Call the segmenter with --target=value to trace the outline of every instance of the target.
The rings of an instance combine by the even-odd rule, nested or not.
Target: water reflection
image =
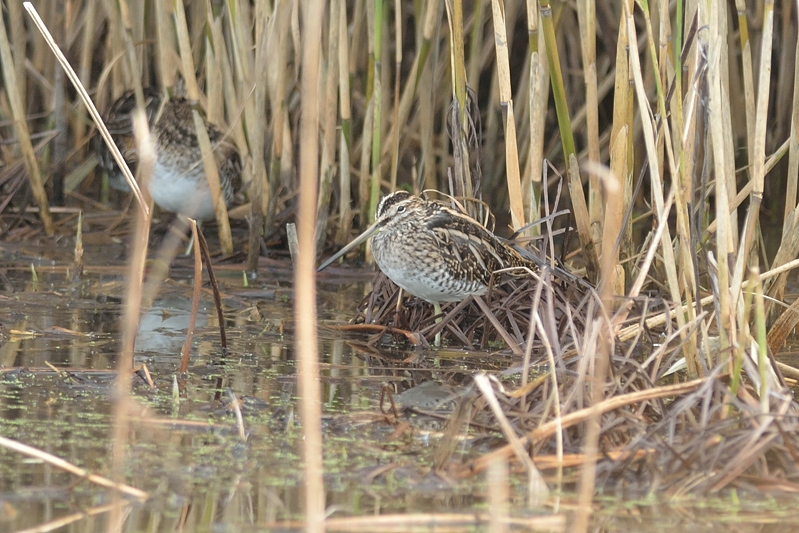
[[[198,316],[189,376],[182,380],[182,397],[173,399],[172,387],[189,318],[188,285],[170,288],[144,312],[136,342],[136,360],[146,363],[158,389],[151,392],[139,377],[134,378],[135,407],[127,437],[127,483],[151,494],[145,504],[132,504],[126,521],[133,530],[196,529],[240,530],[244,527],[301,517],[301,422],[295,412],[296,394],[290,328],[291,309],[286,298],[267,302],[232,296],[225,301],[229,344],[226,356],[221,353],[216,314],[205,301]],[[0,309],[0,319],[6,330],[0,361],[7,370],[0,375],[0,435],[40,448],[96,473],[108,473],[112,441],[112,379],[118,340],[121,282],[104,280],[87,290],[59,287],[55,277],[41,281],[36,291],[24,291],[17,296],[18,305]],[[400,391],[422,377],[388,360],[379,361],[353,347],[333,330],[320,331],[326,440],[325,473],[330,507],[346,514],[471,508],[482,499],[479,485],[459,485],[432,473],[424,456],[431,451],[430,443],[409,433],[391,440],[395,427],[376,406],[387,382]],[[0,518],[12,529],[25,528],[99,506],[96,517],[80,519],[80,531],[104,530],[108,505],[113,503],[113,493],[40,462],[0,448]],[[351,305],[359,296],[347,290],[321,294],[320,300],[342,306]],[[241,441],[226,391],[233,393],[243,413],[247,442]],[[325,318],[340,318],[341,311],[323,312]],[[57,373],[47,368],[47,362],[71,373]]]
[[[282,522],[280,529],[290,528],[302,517],[301,424],[297,414],[289,300],[280,297],[267,301],[238,292],[231,276],[225,301],[229,344],[227,355],[220,350],[217,319],[207,300],[200,309],[189,375],[175,376],[189,315],[188,283],[166,286],[163,296],[144,313],[137,339],[136,360],[146,364],[157,385],[152,392],[140,377],[134,377],[130,426],[125,436],[126,462],[125,482],[151,494],[147,502],[126,504],[125,528],[130,531],[261,531]],[[327,504],[333,515],[464,512],[472,519],[485,509],[486,484],[482,477],[459,481],[433,469],[447,418],[420,412],[451,408],[469,389],[470,376],[479,368],[506,368],[515,362],[495,355],[437,352],[376,351],[366,337],[347,337],[324,327],[320,330]],[[36,291],[20,291],[10,305],[0,305],[0,321],[4,327],[0,349],[0,435],[42,449],[98,474],[110,475],[114,369],[123,284],[117,280],[98,280],[77,289],[52,278],[42,280]],[[74,531],[106,531],[114,493],[48,465],[0,447],[0,530],[14,531],[75,515]],[[680,531],[697,512],[654,514],[651,506],[641,506],[632,518],[619,513],[597,516],[598,531]],[[320,304],[339,307],[320,310],[322,319],[340,321],[362,292],[358,287],[320,293]],[[511,476],[511,509],[514,516],[552,515],[552,509],[526,509],[526,479],[517,472]],[[490,449],[497,441],[483,437],[455,441],[455,460]],[[240,439],[230,397],[241,409],[247,440]],[[393,395],[399,416],[387,406],[386,394]],[[72,373],[56,373],[45,366],[46,361]],[[418,410],[414,415],[400,411],[409,404]],[[755,531],[742,521],[738,531]],[[180,385],[180,395],[173,396],[173,383]],[[469,520],[459,530],[475,528]]]

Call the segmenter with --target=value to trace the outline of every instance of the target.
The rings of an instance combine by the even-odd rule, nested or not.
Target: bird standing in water
[[[184,97],[173,97],[164,102],[157,90],[149,88],[144,91],[147,117],[155,140],[156,164],[147,187],[154,202],[163,210],[200,220],[214,219],[213,201],[203,165],[202,154],[194,125],[191,102]],[[133,133],[131,115],[136,106],[133,91],[127,91],[114,102],[104,117],[104,121],[128,165],[133,169],[137,166],[138,158]],[[214,152],[215,161],[219,169],[219,176],[223,199],[227,206],[233,201],[236,186],[240,179],[242,167],[238,152],[233,144],[224,140],[223,135],[218,129],[203,118]],[[129,187],[106,145],[100,137],[96,136],[94,146],[99,158],[100,167],[107,173],[111,187],[129,193]]]
[[[384,197],[378,205],[375,223],[352,242],[320,266],[321,270],[371,236],[372,253],[381,271],[398,286],[409,293],[436,306],[436,314],[440,314],[440,303],[461,301],[469,296],[480,296],[486,294],[492,277],[499,270],[511,268],[526,268],[532,271],[538,270],[535,263],[522,257],[515,249],[503,242],[476,220],[440,201],[423,199],[403,191],[397,191]]]

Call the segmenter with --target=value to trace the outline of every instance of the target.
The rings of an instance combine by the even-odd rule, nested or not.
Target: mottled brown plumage
[[[462,300],[471,295],[484,295],[487,291],[492,275],[502,269],[521,267],[536,270],[535,263],[524,258],[510,246],[503,242],[477,221],[439,201],[421,199],[402,190],[383,197],[377,209],[375,224],[344,249],[320,267],[324,267],[370,235],[372,252],[379,267],[394,283],[411,294],[434,304]]]
[[[104,114],[103,121],[127,165],[135,175],[138,164],[138,158],[132,125],[132,115],[136,107],[135,93],[130,89],[124,93],[116,100]],[[130,188],[123,174],[101,136],[98,132],[93,138],[93,147],[99,160],[99,167],[107,174],[110,187],[123,192],[130,192]],[[144,89],[145,111],[149,126],[153,128],[161,105],[161,93],[156,89],[148,87]]]
[[[201,152],[194,124],[191,102],[184,97],[173,97],[162,104],[161,95],[153,89],[146,89],[145,94],[146,113],[155,141],[156,163],[148,188],[154,202],[164,210],[181,214],[201,220],[214,218],[213,202],[204,170]],[[115,142],[129,166],[134,170],[138,163],[138,157],[132,132],[131,114],[135,108],[135,98],[132,91],[127,91],[111,106],[104,119]],[[220,185],[225,203],[229,205],[234,197],[235,188],[240,180],[241,162],[238,152],[233,144],[224,140],[221,132],[203,118],[214,152],[214,157],[219,170]],[[100,140],[94,144],[102,167],[109,176],[109,184],[118,190],[129,191],[128,185],[104,143]]]

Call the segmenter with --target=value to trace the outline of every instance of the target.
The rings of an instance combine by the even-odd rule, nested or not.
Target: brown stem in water
[[[197,233],[203,260],[207,268],[215,305],[217,311],[219,324],[220,336],[220,340],[223,356],[227,354],[227,343],[223,309],[222,308],[221,297],[218,285],[211,262],[210,257],[209,248],[202,231],[198,228]]]

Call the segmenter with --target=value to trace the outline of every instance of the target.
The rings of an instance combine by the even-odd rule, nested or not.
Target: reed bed
[[[504,2],[500,0],[392,2],[332,1],[324,5],[284,1],[168,3],[82,0],[61,11],[57,2],[42,3],[41,15],[101,110],[126,89],[151,85],[171,91],[178,73],[209,118],[236,144],[244,164],[249,235],[238,238],[249,255],[243,268],[255,273],[268,236],[283,234],[281,222],[302,213],[297,285],[314,283],[306,254],[343,244],[368,225],[380,195],[393,188],[432,189],[483,199],[499,219],[497,233],[506,235],[566,204],[572,215],[525,230],[523,237],[541,236],[542,270],[533,282],[502,278],[487,302],[468,302],[436,326],[421,303],[394,312],[395,295],[383,280],[361,307],[361,320],[390,325],[406,333],[443,331],[449,342],[476,348],[507,347],[525,361],[516,390],[494,389],[502,410],[526,454],[583,454],[583,476],[571,479],[581,491],[585,518],[595,486],[665,487],[674,494],[739,486],[795,491],[796,408],[773,357],[796,322],[794,309],[782,307],[789,271],[771,275],[799,255],[797,193],[799,170],[799,61],[795,2],[724,2]],[[0,88],[0,236],[9,241],[75,233],[70,209],[98,210],[108,195],[88,144],[93,129],[82,106],[18,2],[4,1],[0,26],[0,57],[4,82]],[[319,28],[319,64],[307,65],[309,28]],[[233,251],[224,211],[217,214],[221,248]],[[547,365],[544,379],[528,381],[528,370],[539,361]],[[477,409],[482,424],[500,424],[495,412]],[[631,401],[603,411],[606,402],[626,397]],[[306,304],[298,322],[315,317]]]

